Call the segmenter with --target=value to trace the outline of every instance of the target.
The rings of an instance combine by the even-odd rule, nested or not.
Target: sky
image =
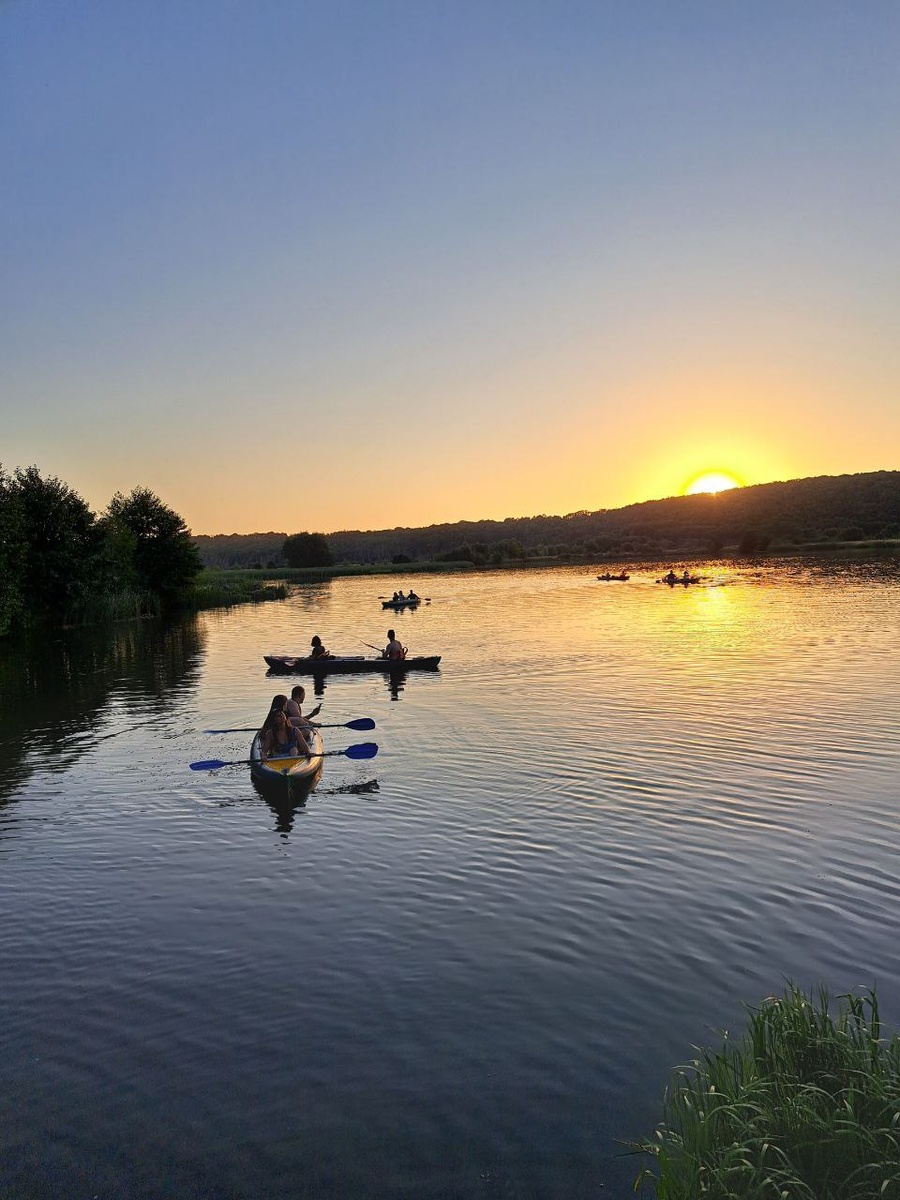
[[[891,0],[268,0],[0,0],[0,463],[60,477],[100,513],[115,492],[150,487],[198,533],[364,529],[593,510],[681,493],[698,473],[724,470],[745,484],[900,467],[900,4]]]

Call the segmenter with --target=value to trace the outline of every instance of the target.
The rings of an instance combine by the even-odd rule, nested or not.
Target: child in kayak
[[[284,695],[276,695],[273,699],[271,707],[262,728],[262,758],[290,756],[299,756],[310,757],[310,749],[301,730],[293,726],[285,711],[289,698]]]

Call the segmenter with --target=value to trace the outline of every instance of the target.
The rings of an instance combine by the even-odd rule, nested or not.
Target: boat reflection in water
[[[292,833],[296,811],[305,807],[308,797],[314,790],[321,776],[321,765],[319,771],[312,777],[290,781],[286,784],[276,785],[252,777],[253,786],[258,795],[266,802],[275,817],[275,830],[284,837]]]
[[[341,794],[371,795],[380,791],[377,779],[363,781],[322,788],[318,786],[321,779],[321,769],[313,779],[293,781],[290,790],[274,788],[255,778],[252,779],[253,786],[259,797],[263,799],[275,816],[275,831],[285,839],[293,832],[295,816],[300,811],[306,808],[307,801],[314,792],[319,797]]]
[[[397,701],[405,687],[411,667],[417,671],[433,675],[440,675],[439,664],[440,658],[436,656],[428,659],[414,659],[411,663],[401,660],[395,665],[381,667],[379,672],[383,677],[392,700]],[[333,668],[323,671],[306,668],[297,668],[296,673],[312,678],[314,695],[317,700],[323,700],[328,678],[341,674]],[[290,672],[283,668],[269,668],[266,673],[267,678],[283,677]]]
[[[401,669],[393,670],[386,674],[384,678],[392,701],[398,701],[400,697],[400,693],[404,690],[408,675],[408,671]]]

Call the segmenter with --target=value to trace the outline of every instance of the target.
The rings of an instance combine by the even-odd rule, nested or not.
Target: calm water
[[[876,983],[886,1021],[900,1026],[900,787],[900,571],[871,565],[840,568],[781,561],[752,569],[708,569],[720,585],[668,590],[650,567],[623,583],[599,583],[589,567],[415,578],[416,589],[433,600],[415,612],[383,615],[376,595],[408,580],[345,579],[301,589],[286,602],[208,613],[162,630],[135,627],[0,652],[0,982],[4,1033],[0,1067],[0,1196],[22,1198],[255,1200],[306,1197],[535,1198],[627,1197],[637,1166],[622,1144],[653,1131],[669,1071],[788,978],[838,991]],[[302,651],[317,632],[331,649],[358,654],[383,641],[390,623],[413,653],[442,653],[441,671],[391,683],[381,676],[331,677],[322,692],[322,721],[374,716],[375,734],[328,730],[330,749],[375,737],[382,751],[371,763],[330,757],[318,789],[292,814],[269,806],[240,766],[200,775],[186,767],[197,758],[245,758],[251,735],[205,736],[204,728],[253,725],[284,681],[266,677],[262,653]],[[378,792],[340,790],[378,780]]]

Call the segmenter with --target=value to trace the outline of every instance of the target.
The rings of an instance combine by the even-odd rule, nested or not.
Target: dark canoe
[[[252,778],[264,788],[285,794],[292,794],[311,789],[317,780],[323,765],[323,742],[320,730],[311,730],[308,741],[313,755],[308,759],[296,756],[263,759],[261,752],[261,733],[257,733],[252,742],[250,752],[250,765]]]
[[[693,584],[699,584],[701,581],[700,577],[691,577],[687,579],[679,578],[672,580],[665,577],[656,581],[658,583],[664,583],[671,587],[675,587],[676,585],[687,586]]]
[[[341,657],[323,658],[295,657],[283,655],[265,655],[264,660],[272,673],[287,674],[353,673],[366,672],[403,672],[409,670],[435,670],[441,661],[441,656],[408,657],[401,659],[387,659],[379,657]]]
[[[420,598],[410,600],[405,599],[396,601],[392,600],[383,601],[382,604],[383,609],[400,609],[408,607],[416,607],[422,602]]]
[[[597,579],[601,581],[626,581],[631,577],[627,574],[615,575],[606,574],[602,575],[598,575]]]

